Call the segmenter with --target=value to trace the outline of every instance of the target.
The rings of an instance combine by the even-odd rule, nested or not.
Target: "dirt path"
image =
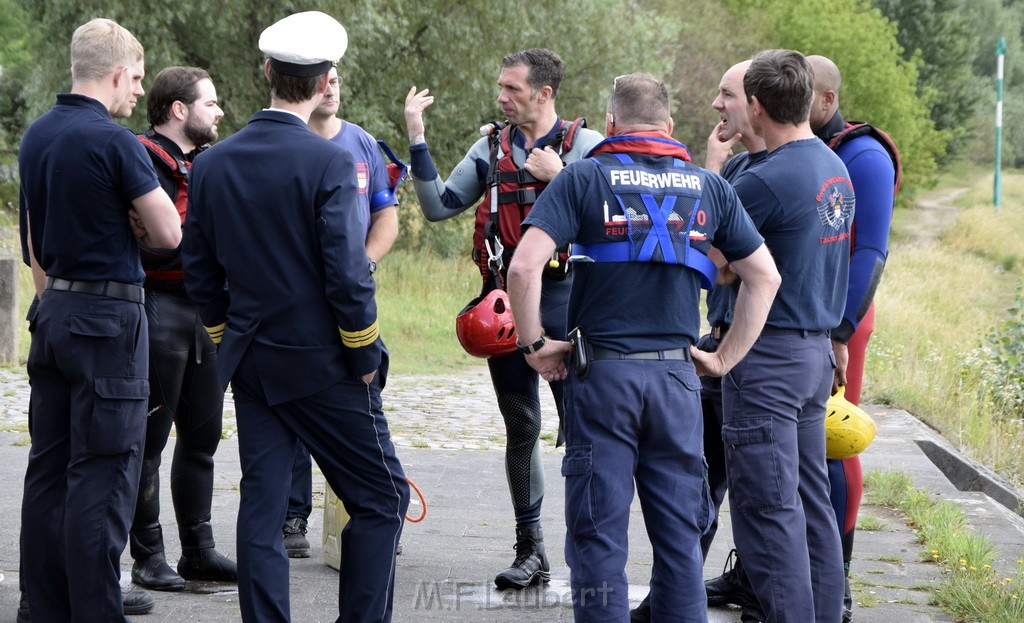
[[[912,228],[906,228],[906,238],[909,242],[917,243],[935,240],[956,218],[957,208],[953,203],[962,195],[967,192],[968,188],[953,188],[933,191],[924,194],[918,198],[916,204],[912,209],[914,213]]]

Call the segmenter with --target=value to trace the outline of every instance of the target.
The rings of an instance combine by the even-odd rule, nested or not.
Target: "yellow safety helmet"
[[[837,392],[828,399],[825,425],[827,458],[841,460],[857,455],[867,448],[873,440],[877,431],[877,426],[868,414],[845,398],[845,386],[840,386]]]

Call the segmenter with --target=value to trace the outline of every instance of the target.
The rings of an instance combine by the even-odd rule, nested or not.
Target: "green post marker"
[[[995,157],[994,190],[993,200],[996,211],[1000,209],[1001,201],[1001,155],[1002,133],[1003,87],[1004,61],[1006,50],[1005,37],[1000,37],[996,46],[995,52],[997,56],[997,94],[995,128]]]

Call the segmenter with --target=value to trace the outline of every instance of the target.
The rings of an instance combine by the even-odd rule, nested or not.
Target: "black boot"
[[[294,517],[286,520],[282,530],[283,541],[285,549],[289,558],[309,558],[311,554],[311,546],[305,536],[307,531],[307,521],[301,517]]]
[[[212,528],[209,522],[201,522],[187,526],[179,526],[179,533],[182,543],[182,554],[177,567],[178,572],[184,580],[222,582],[237,582],[237,567],[235,562],[215,551]]]
[[[708,606],[720,606],[731,604],[743,607],[758,604],[745,578],[739,557],[735,549],[730,552],[725,565],[724,572],[721,576],[705,581],[705,585]]]
[[[130,552],[135,561],[132,568],[131,578],[134,583],[147,589],[162,591],[179,591],[185,589],[185,582],[167,563],[165,558],[161,527],[158,523],[154,525],[143,527],[133,526],[130,536]]]
[[[548,582],[550,578],[550,567],[545,553],[542,530],[539,526],[530,528],[516,528],[516,535],[517,539],[515,545],[516,557],[511,566],[497,575],[494,580],[498,589],[522,589],[536,582]]]

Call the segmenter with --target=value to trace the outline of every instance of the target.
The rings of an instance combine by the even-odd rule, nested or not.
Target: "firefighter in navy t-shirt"
[[[740,359],[757,336],[779,281],[774,264],[727,181],[691,164],[685,146],[672,139],[667,92],[662,82],[645,73],[617,77],[608,103],[607,138],[584,160],[570,165],[551,184],[524,223],[528,227],[509,271],[509,295],[527,362],[548,381],[566,379],[565,408],[566,453],[561,470],[566,479],[566,558],[570,567],[576,620],[622,620],[628,617],[628,585],[625,574],[627,529],[635,479],[655,553],[650,605],[656,619],[706,622],[699,537],[709,525],[712,504],[704,475],[699,374],[721,375]],[[705,255],[714,243],[743,279],[732,331],[715,354],[693,348],[699,333],[699,290],[714,279],[714,265]],[[543,267],[556,247],[571,241],[578,260],[567,312],[576,354],[568,372],[564,358],[571,344],[543,336],[539,306]]]
[[[812,621],[832,623],[840,619],[843,585],[839,536],[829,496],[825,459],[824,409],[831,390],[835,364],[828,332],[839,324],[845,302],[849,261],[849,238],[855,196],[844,165],[812,132],[807,119],[813,93],[813,74],[806,58],[792,50],[771,50],[757,55],[743,78],[751,126],[765,141],[769,154],[762,163],[738,176],[733,186],[776,260],[783,280],[764,329],[745,359],[723,379],[723,439],[726,449],[730,503],[736,546],[766,621]]]

